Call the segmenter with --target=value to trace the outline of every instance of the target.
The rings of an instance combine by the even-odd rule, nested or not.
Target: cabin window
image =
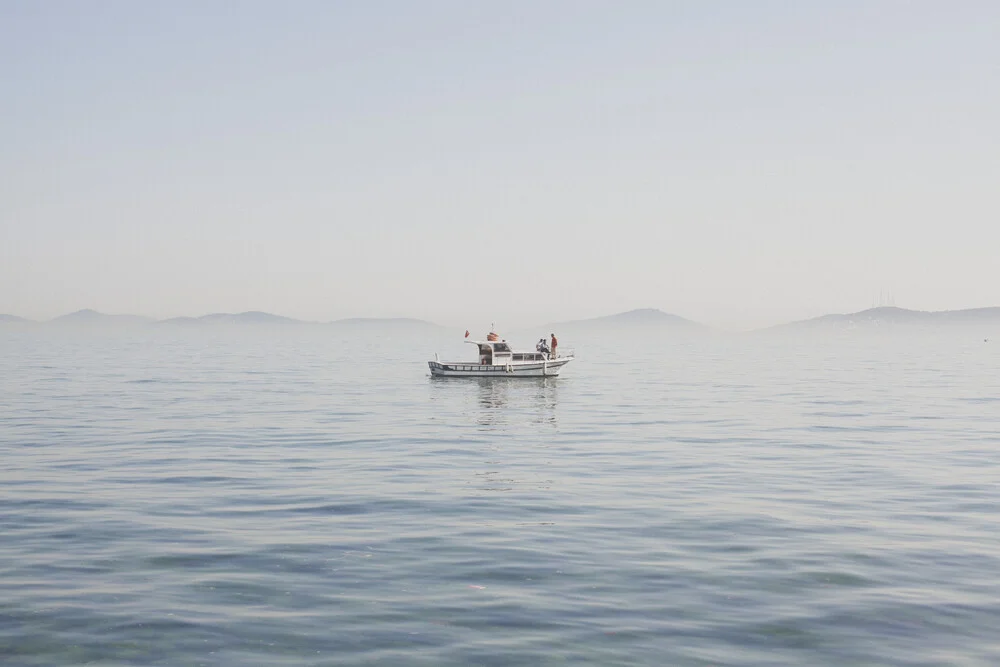
[[[497,352],[511,352],[510,348],[507,344],[503,343],[496,343],[494,346],[494,350]]]

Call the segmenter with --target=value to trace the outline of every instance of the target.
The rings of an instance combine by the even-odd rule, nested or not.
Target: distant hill
[[[165,325],[188,325],[192,326],[207,325],[296,325],[307,324],[300,320],[258,311],[250,311],[241,313],[215,313],[197,317],[180,317],[161,320],[156,324]]]
[[[6,314],[0,314],[0,326],[22,326],[39,324],[37,322],[17,316]]]
[[[412,318],[348,318],[329,322],[326,326],[347,330],[371,330],[398,331],[407,329],[438,330],[446,330],[442,326],[428,321]]]
[[[222,326],[273,327],[331,327],[345,330],[382,331],[427,330],[444,330],[439,325],[422,320],[410,318],[349,318],[326,323],[310,322],[259,311],[250,311],[239,313],[214,313],[196,317],[178,317],[160,320],[134,315],[107,315],[88,308],[50,320],[46,325],[94,328],[122,328],[154,325],[160,327],[180,326],[193,328]],[[12,315],[0,315],[0,323],[31,322]]]
[[[167,319],[159,320],[154,323],[157,325],[198,325],[203,323],[200,319],[195,317],[182,316]]]
[[[213,323],[249,324],[255,325],[266,324],[270,325],[281,324],[303,324],[303,321],[292,318],[281,316],[259,311],[248,311],[243,313],[233,314],[212,314],[203,316],[199,319],[206,322]]]
[[[699,330],[705,326],[674,314],[667,313],[657,309],[649,308],[645,309],[638,309],[616,314],[589,319],[569,321],[549,324],[536,328],[547,329],[568,328],[572,329],[589,328],[604,328],[667,327],[690,330]]]
[[[50,325],[84,327],[128,327],[146,325],[153,321],[149,318],[129,314],[117,315],[106,314],[90,309],[85,309],[49,320],[46,324]]]
[[[920,311],[901,308],[883,306],[848,314],[830,314],[819,317],[772,327],[771,330],[814,330],[819,329],[846,330],[859,328],[868,329],[889,326],[933,327],[961,325],[1000,325],[1000,307],[995,307],[945,311]]]
[[[158,325],[208,326],[223,325],[258,326],[305,326],[335,328],[347,330],[394,330],[421,328],[428,329],[442,328],[437,325],[423,320],[408,318],[351,318],[322,323],[305,321],[258,311],[250,311],[236,314],[222,313],[215,313],[197,317],[179,317],[158,321]]]

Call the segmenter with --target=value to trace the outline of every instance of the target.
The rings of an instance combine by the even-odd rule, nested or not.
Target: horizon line
[[[193,323],[214,324],[209,318],[263,316],[274,319],[270,324],[297,324],[323,326],[354,322],[412,322],[447,329],[453,326],[440,324],[431,320],[409,316],[368,317],[364,316],[354,316],[328,320],[306,320],[259,310],[250,310],[239,312],[212,312],[197,316],[178,316],[158,318],[130,313],[106,313],[90,308],[84,308],[43,320],[36,320],[7,313],[0,313],[0,318],[32,324],[54,324],[63,319],[79,315],[108,318],[131,318],[150,325],[182,321],[189,321]],[[993,306],[940,310],[920,310],[885,304],[881,304],[857,311],[844,313],[828,313],[804,319],[786,321],[771,325],[739,330],[732,328],[709,325],[657,308],[638,308],[592,317],[514,327],[513,331],[537,327],[567,326],[597,323],[602,320],[610,320],[625,316],[645,313],[653,317],[663,316],[678,320],[677,325],[692,325],[710,330],[748,333],[810,323],[818,323],[829,318],[857,316],[874,311],[895,311],[925,315],[957,314],[996,310],[1000,316],[1000,306]],[[250,321],[243,324],[256,324]]]

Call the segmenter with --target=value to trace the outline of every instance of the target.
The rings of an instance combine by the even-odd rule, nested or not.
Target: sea
[[[557,379],[431,379],[426,362],[435,355],[473,358],[457,332],[343,331],[313,327],[262,329],[235,326],[67,331],[41,326],[0,329],[0,663],[5,667],[69,665],[343,666],[368,665],[970,666],[1000,666],[1000,337],[971,330],[681,335],[666,331],[559,331],[560,349],[578,356]],[[508,339],[530,349],[546,330]]]

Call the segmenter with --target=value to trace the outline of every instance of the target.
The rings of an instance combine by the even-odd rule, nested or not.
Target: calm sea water
[[[434,352],[461,346],[402,336],[346,337],[313,332],[253,333],[222,329],[106,334],[0,331],[0,662],[4,665],[1000,665],[1000,342],[984,343],[982,332],[788,340],[738,336],[686,341],[645,335],[559,337],[580,356],[557,380],[431,380],[425,362]]]

